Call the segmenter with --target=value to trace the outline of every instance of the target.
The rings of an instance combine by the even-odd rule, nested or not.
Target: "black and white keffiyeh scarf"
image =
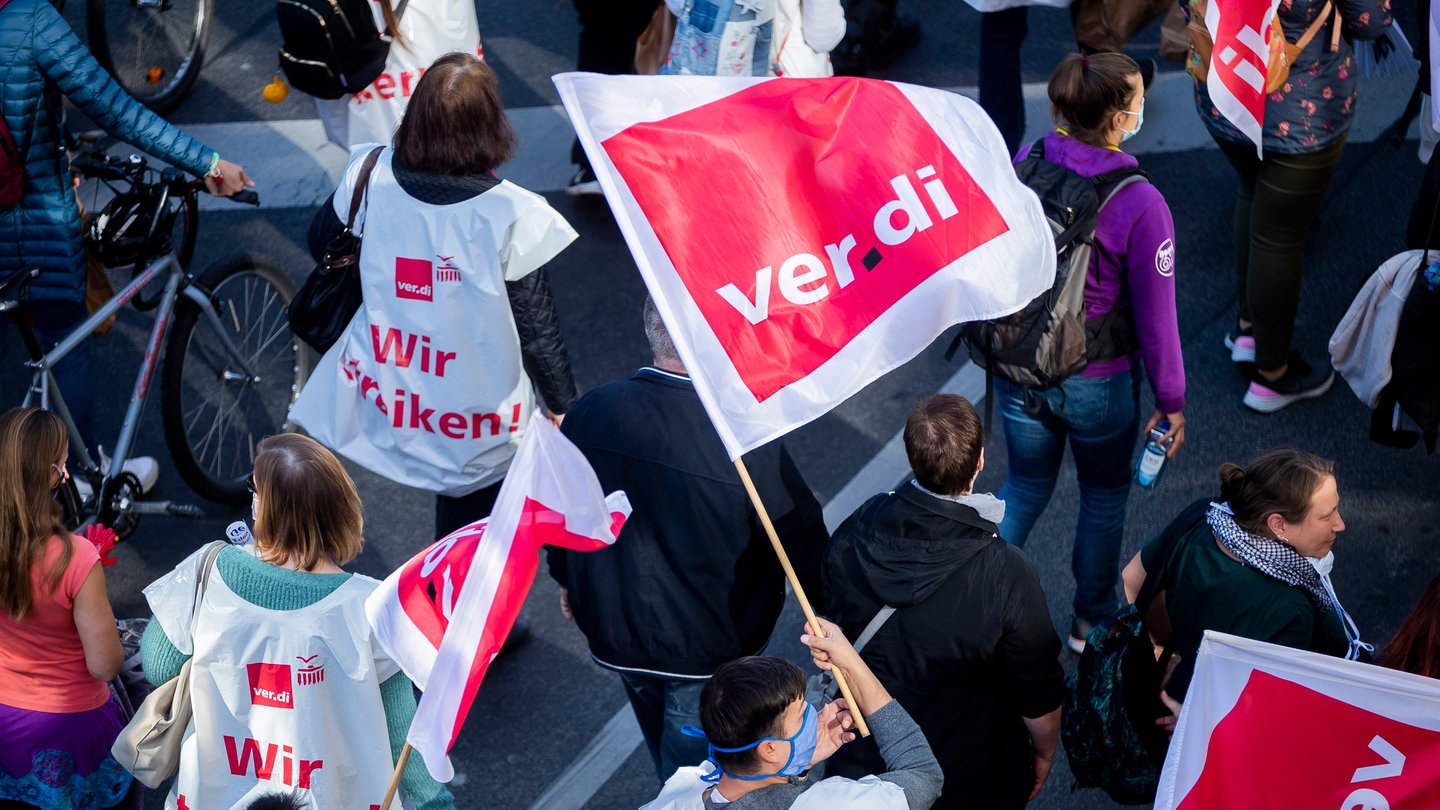
[[[1304,590],[1315,603],[1322,613],[1330,611],[1334,603],[1331,596],[1316,568],[1292,548],[1273,539],[1251,534],[1238,525],[1227,503],[1212,503],[1207,513],[1207,522],[1224,549],[1249,566],[1274,579]]]

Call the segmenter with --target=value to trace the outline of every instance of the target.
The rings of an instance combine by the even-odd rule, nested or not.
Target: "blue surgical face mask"
[[[1144,95],[1140,96],[1140,109],[1137,111],[1124,110],[1123,112],[1136,116],[1136,123],[1133,130],[1126,130],[1121,128],[1122,135],[1121,142],[1126,142],[1136,135],[1141,130],[1144,120]]]
[[[788,738],[764,737],[749,744],[733,748],[722,748],[709,744],[710,760],[715,766],[715,770],[702,778],[709,782],[718,782],[724,771],[714,756],[716,752],[735,753],[751,749],[766,741],[783,742],[790,744],[790,754],[784,766],[776,773],[746,776],[729,773],[730,778],[745,781],[757,781],[778,777],[799,776],[809,769],[818,741],[818,714],[813,706],[807,704],[800,729]],[[702,730],[692,726],[686,726],[681,730],[686,735],[708,740]]]

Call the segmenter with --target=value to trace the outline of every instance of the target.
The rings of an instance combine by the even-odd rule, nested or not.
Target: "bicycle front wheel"
[[[249,501],[247,482],[259,442],[267,436],[289,430],[288,413],[310,372],[313,360],[308,349],[290,333],[287,308],[297,288],[283,269],[264,257],[244,254],[209,268],[198,279],[199,288],[208,291],[219,321],[218,327],[192,300],[180,300],[162,364],[161,405],[167,446],[182,478],[200,496],[222,504],[241,505]],[[226,346],[227,338],[245,359],[253,373],[247,376]]]
[[[88,0],[87,21],[90,48],[97,59],[131,95],[158,113],[166,113],[176,108],[189,92],[200,72],[215,0]]]

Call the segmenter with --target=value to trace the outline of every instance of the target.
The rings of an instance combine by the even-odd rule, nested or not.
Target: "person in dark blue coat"
[[[17,207],[0,213],[0,268],[38,266],[43,273],[27,287],[27,299],[38,333],[48,350],[88,316],[85,304],[85,263],[81,239],[81,223],[66,154],[61,145],[58,91],[109,134],[191,173],[203,176],[211,193],[227,197],[252,184],[240,166],[220,158],[219,154],[158,117],[127,94],[101,67],[48,0],[10,0],[0,8],[0,81],[4,81],[0,112],[25,164],[23,195]],[[88,346],[83,343],[53,370],[82,438],[93,448],[93,390]]]

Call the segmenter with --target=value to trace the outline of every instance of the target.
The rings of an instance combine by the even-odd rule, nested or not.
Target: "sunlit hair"
[[[976,475],[983,446],[983,428],[980,418],[969,401],[955,394],[936,394],[920,400],[908,418],[902,435],[908,460],[919,484],[935,494],[950,496],[967,495]]]
[[[1333,477],[1334,462],[1295,448],[1282,447],[1263,452],[1251,460],[1243,469],[1232,463],[1222,464],[1218,470],[1222,499],[1229,503],[1237,524],[1253,535],[1270,536],[1266,522],[1269,515],[1278,514],[1288,523],[1301,523],[1309,513],[1314,496],[1326,479]]]
[[[645,333],[651,350],[653,359],[658,363],[681,363],[680,358],[665,324],[652,297],[647,295],[643,307],[643,320]]]
[[[48,592],[54,593],[73,555],[69,534],[61,522],[60,506],[53,497],[52,486],[56,476],[54,465],[63,464],[68,454],[68,440],[63,421],[52,412],[33,407],[11,409],[0,416],[0,610],[14,620],[24,619],[32,610],[36,596],[33,592],[32,567],[41,563],[49,537],[57,535],[67,541],[52,570],[44,573],[43,583]]]
[[[258,500],[255,522],[256,547],[267,562],[278,563],[292,557],[298,560],[301,569],[309,571],[326,558],[338,566],[353,560],[363,548],[363,521],[360,500],[353,481],[330,451],[309,437],[293,433],[270,436],[260,442],[254,465],[254,483]]]
[[[404,166],[414,170],[449,175],[480,175],[489,173],[508,160],[514,151],[516,139],[500,96],[498,78],[493,70],[473,54],[453,52],[436,60],[421,76],[392,140],[396,157]]]
[[[1384,666],[1432,678],[1440,678],[1440,574],[1431,580],[1420,599],[1380,654],[1380,661]]]
[[[1057,125],[1064,126],[1071,137],[1093,146],[1105,146],[1114,114],[1127,109],[1127,104],[1134,89],[1130,78],[1141,75],[1137,63],[1129,57],[1118,53],[1100,53],[1089,55],[1074,53],[1061,59],[1049,80],[1048,89],[1052,118]]]

